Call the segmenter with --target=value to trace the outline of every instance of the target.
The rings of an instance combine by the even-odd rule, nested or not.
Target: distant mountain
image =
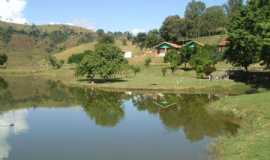
[[[66,25],[39,25],[19,24],[11,23],[0,21],[0,53],[4,53],[8,55],[9,59],[8,66],[12,68],[17,68],[38,66],[39,61],[43,58],[50,54],[53,54],[85,43],[89,43],[95,41],[97,37],[96,33],[94,31],[79,27],[72,26]]]

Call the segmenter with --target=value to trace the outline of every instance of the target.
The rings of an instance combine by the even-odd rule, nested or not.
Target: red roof
[[[229,38],[224,38],[219,44],[220,47],[225,47],[229,45],[230,43],[230,42]]]

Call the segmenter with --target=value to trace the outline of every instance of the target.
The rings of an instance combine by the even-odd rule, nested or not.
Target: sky
[[[50,24],[70,24],[85,27],[91,29],[97,29],[101,28],[107,31],[130,31],[134,32],[147,31],[151,29],[159,28],[166,17],[170,15],[178,15],[183,16],[187,4],[190,0],[137,0],[0,0],[0,19],[7,21],[12,21],[18,23]],[[225,4],[227,0],[202,0],[208,6]]]

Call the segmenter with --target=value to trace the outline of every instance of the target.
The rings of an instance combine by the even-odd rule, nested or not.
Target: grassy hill
[[[57,58],[62,60],[67,61],[69,57],[75,54],[81,53],[87,50],[93,50],[96,43],[97,42],[92,42],[90,43],[84,44],[68,49],[55,54]],[[131,51],[136,55],[142,55],[143,51],[138,47],[134,45],[130,42],[127,42],[127,45],[123,45],[121,40],[116,40],[115,44],[124,51]],[[217,45],[220,41],[226,37],[226,35],[216,35],[214,36],[202,37],[195,39],[193,39],[201,42],[205,44],[212,45]]]
[[[57,58],[62,60],[67,61],[69,57],[75,54],[81,53],[87,50],[94,50],[94,49],[96,42],[90,42],[92,43],[88,43],[77,46],[63,51],[56,54],[55,55]],[[134,45],[130,42],[127,42],[127,45],[123,45],[121,40],[116,40],[115,43],[115,45],[119,47],[123,51],[130,51],[137,55],[141,54],[142,52],[140,48]]]
[[[22,68],[37,67],[39,66],[38,62],[45,57],[50,54],[58,53],[58,52],[77,46],[81,44],[87,43],[95,41],[96,37],[95,32],[79,27],[70,26],[64,25],[42,25],[38,26],[32,25],[27,25],[8,23],[0,21],[0,53],[3,53],[7,54],[9,58],[8,65],[9,68]]]

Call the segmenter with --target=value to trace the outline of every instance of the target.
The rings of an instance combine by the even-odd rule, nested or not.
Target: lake
[[[51,81],[35,77],[11,77],[6,77],[0,78],[0,160],[75,160],[162,160],[204,160],[211,159],[211,155],[209,151],[209,145],[220,135],[232,135],[236,133],[239,127],[234,121],[232,117],[225,116],[223,113],[211,111],[206,107],[217,100],[217,96],[210,94],[187,94],[152,92],[148,92],[144,93],[140,92],[107,92],[81,88],[72,87],[68,87],[58,82]]]

